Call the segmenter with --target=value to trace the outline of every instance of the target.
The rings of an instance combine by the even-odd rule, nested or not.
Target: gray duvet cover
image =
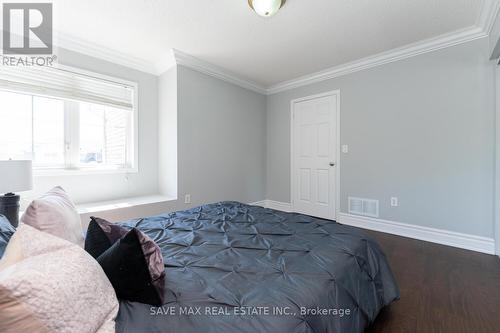
[[[164,256],[166,275],[167,303],[161,307],[122,301],[117,321],[117,332],[174,332],[261,333],[363,332],[375,319],[381,309],[400,297],[398,288],[385,257],[377,243],[358,229],[333,222],[299,214],[282,212],[234,202],[222,202],[179,212],[124,222],[125,227],[136,227],[152,237],[160,247]]]

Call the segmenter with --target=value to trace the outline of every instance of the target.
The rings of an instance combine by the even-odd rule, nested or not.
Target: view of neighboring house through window
[[[120,169],[132,167],[130,151],[133,117],[133,112],[110,106],[92,103],[75,101],[0,90],[0,159],[32,159],[35,168],[42,169]]]

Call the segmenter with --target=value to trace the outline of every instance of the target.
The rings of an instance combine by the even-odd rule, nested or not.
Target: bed
[[[152,332],[207,332],[228,333],[241,332],[256,333],[363,332],[375,319],[381,309],[399,298],[399,290],[385,256],[376,242],[358,229],[331,221],[294,213],[288,213],[235,202],[221,202],[178,212],[123,222],[122,225],[128,228],[136,227],[154,239],[161,249],[164,258],[166,274],[166,304],[160,307],[122,301],[117,320],[117,333]]]

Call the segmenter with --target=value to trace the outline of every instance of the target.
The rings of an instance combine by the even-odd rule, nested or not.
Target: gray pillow
[[[0,215],[0,259],[1,259],[4,253],[6,247],[10,239],[14,233],[15,231],[14,227],[10,224],[6,217],[2,215]]]

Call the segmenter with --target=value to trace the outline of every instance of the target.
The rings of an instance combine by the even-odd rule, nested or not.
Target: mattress
[[[288,213],[235,202],[221,202],[178,212],[123,222],[122,225],[128,228],[136,227],[146,233],[160,246],[164,258],[166,275],[166,304],[160,307],[137,303],[121,301],[117,322],[117,332],[209,332],[226,333],[243,332],[303,333],[322,332],[363,332],[376,318],[381,309],[399,298],[399,290],[386,258],[378,244],[360,230],[331,221],[294,213]]]

